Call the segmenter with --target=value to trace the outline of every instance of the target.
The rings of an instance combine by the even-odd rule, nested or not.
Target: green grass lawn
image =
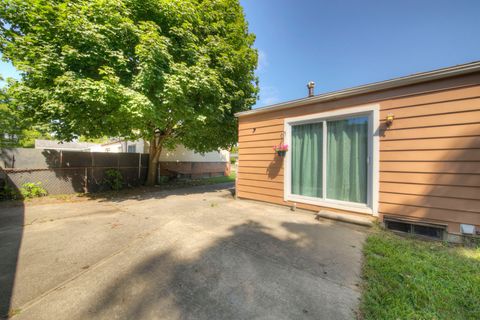
[[[417,240],[398,236],[389,232],[379,230],[369,236],[364,247],[364,265],[363,269],[364,291],[361,306],[361,314],[364,319],[450,319],[480,319],[480,248],[469,248],[454,246],[439,242]]]

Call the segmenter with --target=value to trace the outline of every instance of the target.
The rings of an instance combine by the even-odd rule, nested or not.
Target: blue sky
[[[307,96],[306,83],[311,80],[315,81],[317,94],[388,79],[419,72],[480,60],[480,0],[450,0],[354,1],[299,0],[241,0],[251,31],[257,35],[256,45],[260,55],[258,74],[260,79],[260,97],[257,107]]]
[[[321,0],[241,0],[251,31],[257,35],[256,46],[259,51],[259,67],[257,73],[260,80],[260,99],[255,107],[267,105],[303,97],[307,94],[306,83],[311,80],[316,81],[316,94],[328,92],[424,71],[480,60],[480,0],[404,0],[400,1],[346,0],[331,1]],[[0,74],[4,77],[16,77],[15,69],[9,64],[0,63]]]

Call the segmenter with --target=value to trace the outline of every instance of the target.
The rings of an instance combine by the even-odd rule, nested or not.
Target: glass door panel
[[[292,136],[291,155],[292,159],[291,176],[291,194],[322,198],[323,170],[323,124],[321,123],[315,123],[296,125],[292,127]]]
[[[331,121],[327,121],[327,168],[326,172],[327,178],[326,186],[328,199],[332,199],[351,202],[362,203],[367,203],[368,151],[368,117],[357,117],[353,118]]]

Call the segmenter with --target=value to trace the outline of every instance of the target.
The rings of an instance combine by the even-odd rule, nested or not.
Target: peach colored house
[[[347,215],[377,217],[391,229],[458,241],[458,235],[480,235],[480,62],[475,62],[319,95],[238,113],[239,129],[239,156],[236,188],[238,198],[252,199],[311,210]],[[288,144],[289,148],[284,157],[279,155],[271,148],[281,143]]]

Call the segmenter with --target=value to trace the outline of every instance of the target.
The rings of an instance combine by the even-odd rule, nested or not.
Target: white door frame
[[[293,117],[284,119],[285,134],[284,141],[291,149],[291,127],[294,125],[319,122],[323,122],[324,142],[326,138],[326,121],[338,118],[343,118],[357,116],[368,116],[369,120],[368,131],[368,155],[367,203],[363,204],[336,200],[326,198],[326,161],[323,161],[323,198],[317,198],[291,194],[291,150],[288,151],[284,160],[284,200],[294,202],[303,203],[344,210],[370,214],[378,217],[379,181],[379,142],[379,114],[380,108],[378,104],[370,104],[361,106],[352,107],[306,115],[306,116]],[[326,158],[326,143],[323,143],[323,153]]]

